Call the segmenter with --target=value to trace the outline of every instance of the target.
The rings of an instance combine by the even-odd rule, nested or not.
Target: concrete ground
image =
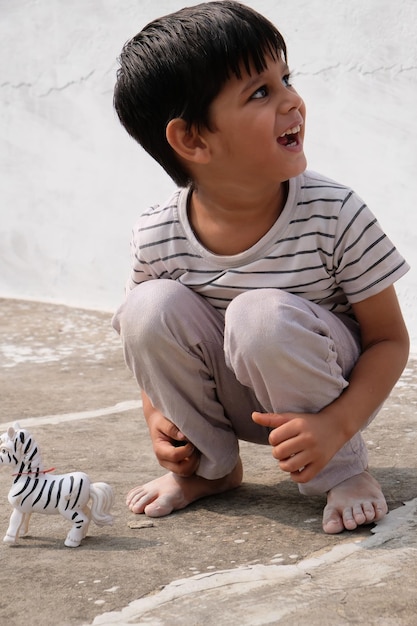
[[[268,448],[243,443],[244,485],[234,492],[201,500],[181,512],[155,520],[130,514],[123,501],[129,488],[163,473],[153,457],[134,381],[124,365],[119,340],[110,327],[110,314],[31,302],[0,300],[0,337],[1,399],[0,434],[16,421],[32,433],[40,445],[46,467],[55,467],[58,473],[82,469],[95,481],[109,482],[116,493],[114,526],[100,528],[91,524],[89,535],[78,549],[63,546],[69,523],[59,516],[33,515],[29,536],[14,546],[0,544],[0,623],[10,626],[75,626],[133,624],[205,626],[290,624],[317,626],[356,624],[392,626],[417,625],[417,365],[413,359],[379,416],[364,435],[369,446],[372,470],[383,486],[391,513],[377,526],[335,536],[325,535],[321,529],[322,498],[301,498],[295,485],[277,468]],[[0,533],[5,533],[11,509],[6,497],[12,482],[9,469],[2,467],[0,477]]]

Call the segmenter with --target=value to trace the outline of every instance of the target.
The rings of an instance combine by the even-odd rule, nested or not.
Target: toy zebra
[[[30,516],[33,512],[48,514],[60,514],[73,524],[65,540],[65,546],[77,548],[86,535],[91,518],[98,526],[110,525],[114,522],[110,511],[114,500],[112,488],[104,482],[91,483],[89,478],[84,472],[74,472],[63,474],[51,474],[53,469],[45,470],[37,443],[27,430],[20,429],[18,424],[10,428],[0,438],[0,465],[16,466],[16,472],[12,474],[14,480],[7,499],[14,508],[3,542],[15,544],[19,536],[25,536],[28,531]],[[92,500],[91,509],[87,504]]]

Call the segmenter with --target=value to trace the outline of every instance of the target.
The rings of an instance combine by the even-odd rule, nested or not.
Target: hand
[[[146,418],[153,445],[154,451],[160,465],[178,475],[184,477],[188,477],[196,473],[200,459],[199,451],[186,438],[178,429],[174,424],[155,408],[151,407],[146,413]]]
[[[304,483],[313,479],[329,462],[336,453],[344,444],[342,433],[337,430],[337,420],[331,420],[330,416],[318,414],[288,413],[279,414],[271,413],[260,413],[256,412],[251,416],[256,423],[273,429],[269,436],[269,442],[273,449],[272,454],[274,458],[278,460],[280,469],[290,473],[292,480],[298,483]]]

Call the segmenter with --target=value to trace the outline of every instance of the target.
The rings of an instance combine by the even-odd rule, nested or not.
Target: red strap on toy
[[[50,468],[50,469],[39,471],[25,472],[21,472],[12,474],[12,476],[31,475],[36,475],[43,474],[51,472],[55,470],[55,468]]]

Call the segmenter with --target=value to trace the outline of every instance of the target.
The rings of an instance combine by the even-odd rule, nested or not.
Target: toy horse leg
[[[20,537],[24,537],[27,535],[29,528],[29,524],[31,516],[31,513],[26,513],[24,514],[23,515],[23,519],[20,526],[18,530],[18,536]]]
[[[4,543],[16,543],[18,537],[19,531],[24,519],[24,514],[18,509],[14,508],[10,517],[9,526],[3,539]]]
[[[83,530],[83,538],[85,538],[87,534],[90,522],[91,522],[92,517],[90,508],[86,505],[87,506],[83,507],[83,512],[86,517],[87,517],[87,521],[84,525]]]
[[[63,511],[59,511],[63,516],[73,522],[73,526],[68,533],[64,543],[68,547],[78,547],[85,536],[88,528],[89,522],[89,517],[83,510],[77,509],[78,510]]]

